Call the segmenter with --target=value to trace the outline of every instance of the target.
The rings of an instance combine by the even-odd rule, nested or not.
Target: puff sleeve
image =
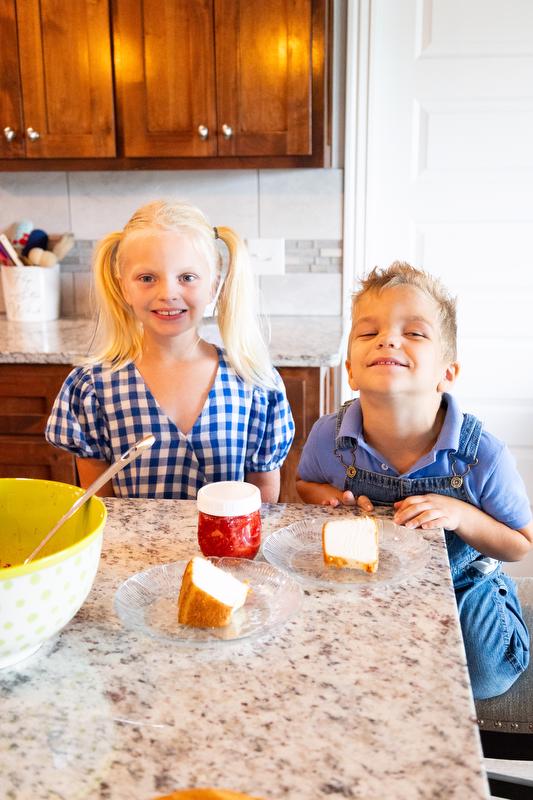
[[[285,460],[294,438],[295,427],[290,407],[287,399],[284,385],[280,375],[275,371],[277,385],[275,389],[264,389],[254,386],[252,406],[250,414],[245,465],[245,472],[268,472],[280,468]]]
[[[91,368],[77,367],[67,376],[53,406],[46,428],[45,435],[48,442],[57,447],[68,451],[81,458],[91,458],[108,461],[112,460],[109,432],[106,418],[98,398],[98,387]]]

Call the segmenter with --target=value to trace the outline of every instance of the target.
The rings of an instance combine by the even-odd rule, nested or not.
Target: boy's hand
[[[361,495],[356,499],[351,491],[346,491],[335,496],[330,497],[322,501],[322,504],[334,507],[338,507],[339,505],[350,506],[356,506],[366,511],[372,511],[374,507],[368,497]]]
[[[438,494],[415,495],[394,503],[395,512],[393,521],[408,528],[420,528],[425,529],[439,527],[454,531],[459,527],[461,522],[461,513],[464,503],[458,499]]]
[[[348,491],[344,492],[336,487],[326,483],[320,483],[303,481],[297,473],[296,480],[296,488],[299,496],[305,503],[320,504],[335,507],[342,505],[347,506],[357,506],[368,512],[373,511],[373,505],[367,496],[359,496],[356,500],[352,492]]]

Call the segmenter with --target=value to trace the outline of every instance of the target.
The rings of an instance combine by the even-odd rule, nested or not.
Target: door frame
[[[348,326],[350,321],[351,305],[350,298],[356,279],[366,272],[366,205],[369,96],[368,92],[369,76],[371,8],[372,0],[348,0],[347,14],[345,117],[344,180],[343,233],[342,315]],[[342,368],[341,389],[341,402],[351,398],[353,393],[349,386],[346,371]]]

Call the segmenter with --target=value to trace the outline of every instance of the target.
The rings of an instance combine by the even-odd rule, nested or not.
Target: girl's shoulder
[[[224,384],[230,383],[244,386],[244,382],[232,365],[226,352],[225,349],[217,345],[214,345],[217,351],[219,362],[217,377]]]
[[[91,365],[81,365],[73,368],[64,381],[64,386],[73,389],[89,388],[94,385],[94,367]]]
[[[224,383],[231,383],[238,387],[240,390],[249,396],[271,398],[280,394],[286,395],[285,387],[282,379],[278,371],[272,367],[272,372],[275,386],[268,387],[258,384],[249,384],[243,379],[232,365],[224,348],[214,344],[218,353],[219,361],[219,375]]]
[[[99,393],[105,388],[119,383],[124,380],[124,376],[131,376],[133,366],[131,363],[124,366],[117,370],[112,370],[110,366],[100,363],[76,366],[68,375],[63,385],[63,387],[71,392],[82,393]]]

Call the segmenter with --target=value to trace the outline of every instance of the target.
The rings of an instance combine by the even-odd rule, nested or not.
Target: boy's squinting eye
[[[377,331],[364,331],[357,334],[357,338],[368,338],[377,335]]]
[[[407,331],[406,334],[407,335],[414,338],[427,338],[425,334],[423,332],[419,331]]]

